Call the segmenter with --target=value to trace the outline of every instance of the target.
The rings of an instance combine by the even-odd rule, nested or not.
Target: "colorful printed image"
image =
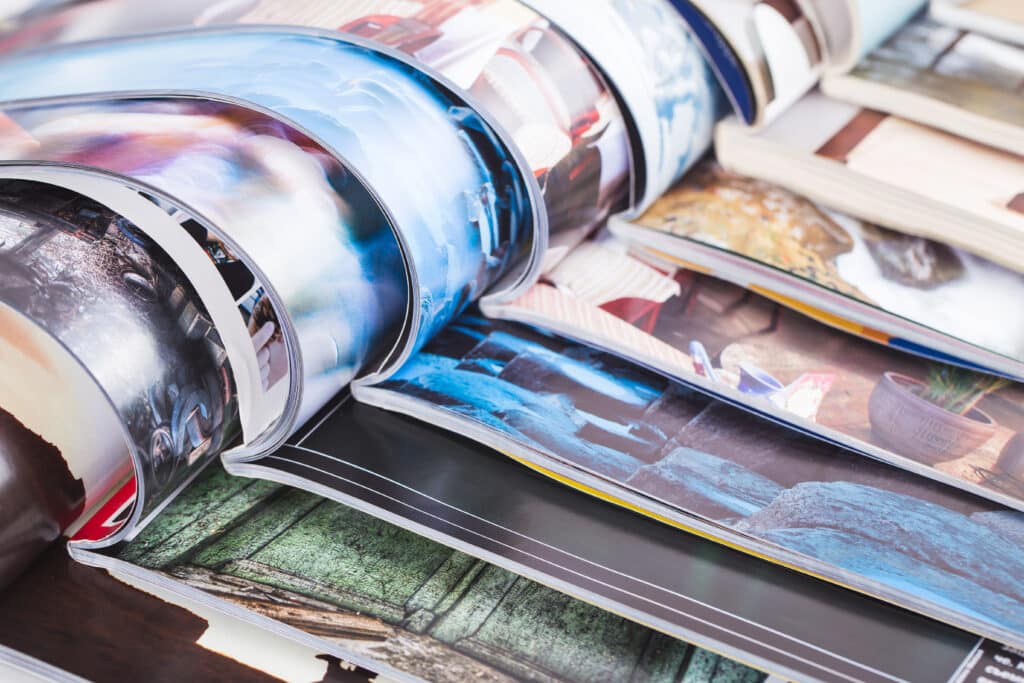
[[[266,107],[300,127],[362,174],[393,218],[414,272],[414,308],[421,317],[409,345],[416,348],[514,266],[521,266],[532,251],[533,229],[525,185],[506,148],[466,104],[410,67],[389,56],[333,38],[270,29],[246,28],[175,33],[89,45],[76,45],[7,60],[0,80],[0,99],[12,99],[137,90],[209,92]]]
[[[240,256],[220,238],[178,207],[171,205],[157,197],[142,195],[147,199],[163,209],[179,223],[184,230],[200,247],[217,269],[238,307],[260,364],[262,388],[264,392],[270,391],[279,382],[288,378],[288,353],[283,332],[283,324],[267,293],[266,287]],[[85,154],[81,140],[76,147],[76,155],[81,159]],[[158,163],[171,164],[169,155],[161,159]],[[47,141],[38,140],[37,144],[45,148]],[[52,157],[57,153],[50,149],[47,154]],[[98,148],[92,148],[89,153],[98,153]],[[105,148],[110,142],[99,143]]]
[[[928,361],[843,333],[736,285],[665,264],[645,261],[614,240],[599,240],[582,245],[514,306],[510,314],[537,324],[637,360],[683,381],[698,381],[704,388],[755,410],[772,414],[821,436],[901,466],[913,465],[926,474],[1018,507],[1024,505],[1024,439],[1016,436],[1024,430],[1024,387],[990,376]]]
[[[949,104],[982,116],[1017,126],[1024,124],[1024,49],[944,26],[926,18],[921,18],[902,30],[880,48],[869,55],[851,74],[856,77],[888,85]]]
[[[264,482],[228,476],[218,468],[212,468],[135,539],[117,551],[119,557],[301,630],[403,673],[432,681],[603,680],[710,683],[761,683],[764,674],[658,633],[359,512],[305,492]]]
[[[1024,591],[1016,578],[1024,569],[1024,558],[1017,550],[1024,537],[1024,515],[862,456],[827,445],[714,400],[600,351],[534,332],[524,327],[463,316],[381,389],[371,389],[356,396],[374,403],[387,404],[436,424],[443,416],[477,428],[493,448],[520,455],[534,453],[595,475],[614,496],[628,489],[790,554],[786,560],[854,587],[1015,643],[1024,642]],[[756,334],[782,312],[759,309],[741,297],[725,297],[715,286],[683,281],[691,307],[742,313],[726,317],[725,326],[740,325]],[[788,401],[811,410],[827,384],[816,372],[783,388]],[[752,392],[775,388],[763,355],[758,363],[744,364],[742,381]],[[690,333],[711,340],[713,331],[706,321]]]
[[[385,43],[422,61],[464,88],[510,132],[544,187],[556,244],[577,240],[599,221],[594,206],[605,212],[623,201],[623,174],[630,171],[622,117],[608,91],[613,88],[623,101],[638,135],[631,152],[636,166],[637,203],[649,203],[708,149],[714,120],[725,113],[724,98],[698,46],[678,14],[663,0],[612,0],[583,4],[546,0],[421,0],[381,2],[350,0],[326,4],[304,1],[258,0],[211,4],[202,0],[186,0],[156,9],[142,0],[105,0],[60,10],[0,44],[0,53],[72,40],[107,38],[150,30],[244,22],[340,30]],[[612,88],[606,86],[586,57],[592,58]],[[561,32],[582,47],[585,57]]]
[[[710,147],[713,125],[726,112],[725,98],[694,37],[669,3],[651,0],[607,0],[643,49],[643,57],[651,78],[647,95],[655,104],[660,132],[660,146],[654,149],[645,144],[643,153],[655,161],[657,172],[648,179],[647,197],[652,199],[666,189],[704,155]]]
[[[64,38],[52,27],[69,24],[78,28],[76,39],[82,39],[81,26],[89,26],[90,38],[109,37],[141,28],[159,29],[192,25],[245,24],[284,25],[335,30],[375,41],[405,53],[445,76],[472,96],[474,106],[486,111],[510,134],[544,191],[553,240],[558,246],[578,242],[611,213],[627,207],[631,171],[628,129],[614,96],[590,61],[550,23],[518,0],[424,0],[373,2],[346,0],[326,4],[309,0],[250,0],[239,3],[178,2],[175,10],[155,14],[147,0],[106,0],[95,7],[68,8],[54,15],[46,26],[53,40]],[[103,22],[91,20],[94,12],[103,14]]]
[[[582,48],[607,78],[619,96],[635,128],[634,154],[643,178],[635,205],[647,206],[710,148],[713,124],[726,112],[725,98],[695,39],[677,11],[665,0],[598,0],[586,3],[566,2],[559,0],[523,0],[526,4],[548,18]]]
[[[309,137],[265,115],[235,106],[193,98],[107,100],[8,108],[0,142],[10,157],[82,164],[114,172],[169,194],[212,222],[222,233],[215,234],[168,202],[149,197],[176,218],[211,259],[240,308],[258,354],[265,389],[276,390],[287,368],[283,326],[265,292],[273,287],[298,338],[304,373],[305,412],[309,415],[380,355],[395,345],[407,313],[408,285],[400,248],[390,224],[362,182]],[[268,282],[256,278],[247,264],[256,265]],[[230,237],[245,253],[236,253],[223,237]]]
[[[545,19],[516,0],[426,0],[381,3],[352,0],[330,3],[260,0],[238,18],[238,22],[311,26],[336,30],[374,40],[408,54],[441,73],[471,94],[475,105],[485,109],[513,138],[543,188],[554,245],[567,247],[583,238],[611,213],[626,208],[631,170],[627,127],[613,95],[588,59]]]
[[[699,166],[633,224],[691,240],[758,262],[950,336],[1024,362],[1024,311],[1020,314],[989,292],[1004,292],[1009,299],[1024,298],[1024,275],[958,249],[920,237],[894,232],[818,206],[773,184],[732,174],[711,161]],[[808,291],[806,300],[813,304],[814,290]]]
[[[199,296],[170,258],[134,225],[91,200],[52,186],[11,179],[0,184],[0,300],[58,338],[98,382],[117,410],[138,458],[139,487],[146,491],[143,516],[238,435],[237,399],[226,352]]]

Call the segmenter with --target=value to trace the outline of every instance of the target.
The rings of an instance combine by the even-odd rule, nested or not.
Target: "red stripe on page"
[[[134,476],[123,485],[98,509],[96,513],[85,522],[71,540],[76,541],[100,541],[114,534],[124,523],[127,519],[130,508],[134,504],[137,491],[136,480]]]
[[[860,143],[886,119],[889,115],[873,110],[863,109],[856,115],[838,132],[821,147],[817,150],[816,154],[846,164],[849,155]]]

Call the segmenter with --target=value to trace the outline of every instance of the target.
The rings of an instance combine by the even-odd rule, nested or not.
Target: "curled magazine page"
[[[657,0],[596,0],[584,3],[555,0],[524,0],[526,4],[547,17],[578,44],[604,73],[622,101],[635,129],[638,172],[644,173],[638,196],[633,201],[631,210],[641,210],[652,202],[702,156],[710,148],[713,126],[725,110],[724,96],[693,35],[680,15],[667,3]]]
[[[190,25],[248,24],[316,28],[367,39],[405,53],[422,67],[458,86],[478,109],[489,113],[519,149],[543,192],[552,248],[548,262],[584,238],[612,214],[653,198],[709,147],[710,129],[722,110],[718,89],[685,25],[667,4],[649,0],[593,3],[578,8],[569,3],[525,3],[518,0],[419,0],[369,5],[362,0],[344,0],[327,4],[313,0],[253,0],[241,3],[182,2],[175,9],[149,14],[145,0],[108,0],[50,14],[46,29],[21,32],[39,38],[18,48]],[[140,27],[138,16],[146,16],[149,23]],[[536,244],[538,257],[548,250]],[[74,25],[73,37],[62,30]],[[639,74],[630,65],[643,65]]]
[[[927,7],[928,0],[846,0],[852,7],[852,16],[854,31],[853,49],[855,50],[845,62],[840,61],[833,65],[836,70],[848,70],[871,52],[881,45],[915,15]]]
[[[833,75],[841,74],[850,71],[866,56],[878,47],[927,6],[929,0],[805,0],[817,16],[828,54],[827,73]]]
[[[493,161],[488,145],[501,147],[491,172],[499,176],[514,165],[523,176],[526,198],[521,200],[523,214],[510,220],[524,222],[523,249],[514,254],[492,296],[517,293],[534,281],[546,252],[549,231],[563,247],[578,243],[612,212],[626,207],[632,166],[626,122],[610,89],[584,55],[544,19],[517,0],[419,0],[368,8],[363,0],[346,0],[328,5],[312,0],[248,0],[239,3],[189,0],[152,12],[147,0],[107,0],[48,12],[38,27],[21,30],[27,38],[8,47],[11,52],[68,42],[130,36],[144,32],[198,26],[260,25],[294,35],[336,36],[344,42],[375,44],[424,74],[462,103],[449,112],[471,138],[485,162]],[[547,212],[541,210],[541,194],[548,200]]]
[[[293,25],[328,29],[374,41],[400,51],[453,82],[472,99],[474,106],[489,113],[519,149],[543,192],[549,232],[547,260],[579,242],[598,227],[611,214],[628,206],[632,171],[628,126],[612,91],[592,62],[551,22],[517,0],[420,0],[369,5],[362,0],[343,0],[326,5],[316,1],[259,0],[221,15],[205,13],[206,22],[236,21],[249,24]]]
[[[669,0],[682,16],[693,33],[711,69],[721,86],[734,114],[747,125],[752,125],[758,118],[760,105],[747,65],[736,50],[725,38],[721,30],[710,17],[689,0]]]
[[[656,517],[696,529],[729,544],[1014,646],[1024,643],[1024,595],[1016,578],[1024,569],[1024,560],[1016,550],[1024,531],[1023,514],[847,451],[828,447],[797,432],[719,402],[614,356],[510,323],[497,323],[467,315],[440,335],[393,378],[374,388],[360,388],[358,399],[467,435],[542,471]],[[787,394],[794,404],[814,409],[823,379],[815,374]],[[704,363],[707,372],[721,377],[727,372],[707,365],[707,356],[697,350],[693,359],[676,351],[678,362]],[[752,372],[746,383],[771,379]],[[714,289],[704,292],[712,303]]]
[[[88,476],[78,464],[72,471],[92,490],[86,491],[82,511],[91,513],[130,478],[139,500],[112,531],[115,539],[128,533],[239,435],[236,388],[229,359],[200,295],[175,262],[137,226],[97,202],[56,186],[22,180],[0,180],[0,258],[3,262],[0,302],[37,326],[39,332],[18,323],[2,327],[8,342],[44,370],[54,347],[40,338],[43,331],[70,353],[99,388],[120,423],[114,430],[96,435],[96,444],[75,450],[75,457],[90,460]],[[59,424],[29,418],[28,399],[8,385],[4,403],[15,407],[13,418],[42,431],[35,436],[58,449],[68,444]],[[54,407],[83,397],[79,382],[73,382]],[[81,426],[110,429],[109,419]],[[68,412],[78,416],[91,407],[83,406]],[[22,372],[31,373],[32,366],[25,363]],[[82,375],[72,371],[69,380]],[[131,458],[120,460],[126,450]]]
[[[762,126],[768,124],[816,84],[823,70],[827,56],[816,13],[805,11],[804,3],[793,0],[673,0],[672,4],[685,16],[700,38],[701,48],[715,67],[717,73],[744,122],[752,126]],[[750,93],[751,103],[745,106],[745,91]]]
[[[0,178],[37,181],[72,191],[97,201],[136,225],[144,225],[146,237],[153,241],[179,268],[198,293],[220,338],[230,362],[237,391],[242,443],[254,445],[261,441],[285,412],[288,383],[287,354],[280,334],[268,336],[262,329],[279,330],[277,321],[266,321],[255,331],[251,315],[235,301],[226,276],[222,276],[208,254],[169,212],[113,178],[79,169],[48,165],[21,166],[6,161],[0,164]],[[282,387],[285,391],[271,391],[270,387]]]
[[[724,107],[722,93],[691,32],[669,4],[650,0],[604,0],[586,5],[533,0],[528,3],[545,13],[582,46],[608,75],[609,81],[618,91],[638,133],[641,156],[636,160],[646,181],[638,203],[623,215],[630,216],[652,201],[700,160],[710,145],[710,134]],[[507,316],[521,297],[484,298],[479,305],[486,315],[501,318]],[[574,251],[561,249],[555,244],[546,260],[544,273],[548,273]],[[638,72],[629,66],[638,64],[644,67]],[[530,297],[536,288],[535,284],[524,296]]]
[[[490,126],[451,90],[423,75],[392,51],[310,30],[227,28],[151,35],[143,38],[65,46],[11,58],[2,65],[0,99],[13,99],[123,90],[182,91],[210,93],[268,108],[322,142],[325,148],[359,172],[386,208],[407,255],[413,296],[409,341],[393,361],[395,366],[516,265],[529,262],[539,222],[531,192],[513,151],[504,145]],[[260,79],[249,79],[248,69],[264,74]],[[445,173],[431,172],[443,160]]]
[[[229,283],[266,371],[260,378],[269,395],[290,390],[295,404],[282,412],[278,433],[263,440],[266,448],[278,443],[360,373],[372,369],[399,343],[408,314],[408,287],[403,253],[389,219],[363,181],[308,135],[260,111],[229,103],[197,98],[161,98],[104,97],[18,104],[3,110],[9,124],[0,130],[0,143],[9,157],[106,170],[152,194],[163,193],[203,220],[183,219],[183,225]],[[286,356],[297,358],[302,375],[292,379]]]
[[[828,72],[832,72],[832,64],[848,61],[853,50],[854,32],[854,26],[850,18],[852,10],[850,2],[827,0],[802,0],[802,4],[816,17],[822,44],[826,55],[826,62],[828,66]]]
[[[773,184],[732,173],[707,160],[658,201],[649,211],[632,221],[612,218],[610,232],[659,258],[704,272],[756,291],[850,333],[904,350],[1002,374],[1012,378],[1024,378],[1024,316],[1006,307],[1005,301],[987,294],[993,291],[1003,292],[1010,300],[1024,299],[1024,275],[957,248],[874,225],[818,205]]]

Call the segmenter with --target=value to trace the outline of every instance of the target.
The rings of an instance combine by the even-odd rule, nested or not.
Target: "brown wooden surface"
[[[0,594],[0,643],[74,674],[98,682],[135,680],[179,682],[216,681],[277,681],[267,674],[205,649],[195,643],[208,627],[206,621],[188,611],[121,583],[102,570],[84,566],[72,561],[63,545],[54,545],[29,570]],[[328,669],[327,679],[333,681],[354,681],[353,673],[344,671],[335,660]],[[367,681],[367,674],[363,671],[361,680]]]

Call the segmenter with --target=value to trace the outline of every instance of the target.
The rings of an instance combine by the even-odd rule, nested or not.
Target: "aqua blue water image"
[[[833,578],[918,605],[936,615],[948,612],[983,626],[993,634],[1024,636],[1024,556],[1018,551],[1024,541],[1024,515],[855,454],[821,444],[785,428],[713,400],[604,353],[511,324],[491,322],[465,315],[420,353],[382,389],[418,400],[423,409],[444,412],[486,427],[508,439],[685,511],[804,557]]]

